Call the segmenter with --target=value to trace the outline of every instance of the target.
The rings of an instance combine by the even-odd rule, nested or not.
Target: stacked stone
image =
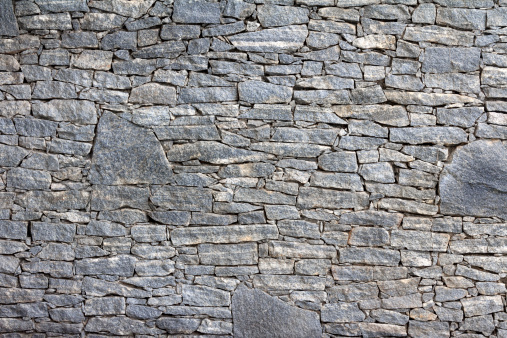
[[[61,0],[0,0],[0,129],[0,337],[87,336],[92,337],[115,336],[160,337],[176,335],[255,337],[507,337],[506,288],[507,262],[507,0]]]

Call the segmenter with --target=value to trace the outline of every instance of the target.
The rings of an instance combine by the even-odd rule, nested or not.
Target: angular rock
[[[19,36],[19,31],[18,26],[15,14],[14,13],[13,2],[8,0],[4,0],[0,2],[0,35],[7,36]],[[18,330],[13,330],[16,331]]]
[[[161,328],[166,332],[170,334],[190,334],[198,329],[201,323],[201,319],[179,318],[161,317],[156,322],[157,327]]]
[[[199,159],[201,161],[216,164],[224,164],[248,162],[257,161],[261,161],[267,158],[267,155],[261,152],[256,152],[228,146],[221,143],[212,141],[206,142],[199,141],[194,143],[173,146],[167,153],[168,160],[172,162],[182,162],[195,159]]]
[[[375,248],[346,248],[344,249],[340,249],[340,263],[350,263],[365,264],[376,265],[397,266],[400,260],[400,253],[395,250]]]
[[[444,25],[452,27],[459,29],[474,30],[484,30],[486,27],[486,11],[482,10],[471,9],[453,8],[440,8],[437,10],[436,23],[440,25]]]
[[[321,320],[324,322],[334,322],[338,323],[359,322],[363,321],[366,317],[364,313],[360,310],[357,303],[338,302],[324,305],[321,312]]]
[[[105,113],[101,118],[98,127],[90,173],[90,181],[94,184],[126,184],[153,183],[158,184],[167,183],[172,175],[172,171],[161,146],[152,131],[137,126],[110,113]]]
[[[26,194],[26,202],[27,208],[37,210],[52,210],[75,209],[86,209],[90,199],[90,193],[86,191],[69,190],[67,191],[57,191],[53,192],[45,191],[31,191]]]
[[[289,305],[284,302],[261,291],[253,289],[251,290],[243,286],[236,290],[232,299],[232,311],[234,323],[234,337],[251,337],[271,335],[274,332],[281,336],[294,337],[316,337],[321,335],[321,325],[317,314],[307,310],[303,310]]]
[[[238,96],[236,88],[230,87],[217,87],[195,88],[190,88],[186,87],[182,88],[178,98],[178,103],[201,103],[212,102],[210,103],[229,101],[236,101],[238,98]]]
[[[86,300],[84,307],[84,313],[86,316],[109,315],[125,314],[126,308],[125,302],[125,298],[121,297],[104,297],[100,298],[94,298]]]
[[[128,207],[136,209],[149,209],[148,201],[150,193],[148,189],[131,186],[118,186],[94,185],[90,205],[92,210],[97,210],[97,211],[118,209],[124,207]]]
[[[507,215],[500,206],[505,203],[506,189],[504,177],[506,164],[504,160],[505,146],[499,141],[483,141],[479,140],[459,148],[454,155],[452,163],[446,167],[442,173],[439,184],[441,196],[441,209],[443,213],[451,215],[497,216],[505,219]]]
[[[220,23],[220,7],[218,3],[210,3],[206,1],[198,0],[192,0],[188,1],[184,0],[175,0],[173,13],[172,18],[174,22],[189,23]]]
[[[154,204],[170,209],[194,211],[211,212],[212,210],[212,196],[210,190],[199,188],[177,187],[165,186],[163,187],[159,187],[153,188],[151,200]]]
[[[424,72],[433,73],[466,72],[474,71],[479,69],[479,64],[481,52],[480,48],[464,48],[428,47],[425,51],[422,62],[422,66],[421,70]]]
[[[442,44],[450,46],[472,46],[474,38],[474,35],[470,32],[464,32],[450,28],[430,25],[432,26],[412,27],[407,27],[403,38],[408,41],[421,42],[430,42]]]
[[[114,275],[128,277],[133,276],[136,259],[133,257],[126,255],[120,255],[110,258],[88,258],[76,261],[75,266],[76,274],[83,275]]]
[[[302,209],[323,208],[338,209],[359,207],[368,205],[368,194],[360,192],[356,193],[353,192],[339,191],[309,187],[301,187],[297,202],[297,206]]]
[[[51,182],[51,175],[47,172],[34,170],[21,168],[14,168],[9,170],[7,176],[7,186],[20,189],[31,190],[42,190],[49,189]]]

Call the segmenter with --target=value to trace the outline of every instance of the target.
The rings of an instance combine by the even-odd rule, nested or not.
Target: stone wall
[[[507,253],[507,0],[18,0],[0,0],[0,277],[0,337],[89,336],[229,336],[250,338],[279,337],[507,337],[506,289]]]

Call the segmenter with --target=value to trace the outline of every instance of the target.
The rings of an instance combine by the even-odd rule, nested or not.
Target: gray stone
[[[390,242],[389,238],[389,234],[386,230],[381,228],[361,227],[356,227],[352,229],[350,234],[349,243],[350,245],[361,246],[379,246],[388,245]]]
[[[57,309],[53,309],[49,310],[49,314],[52,320],[53,320],[57,322],[65,322],[80,323],[86,320],[81,309],[75,308],[55,308]]]
[[[220,23],[220,8],[218,4],[214,3],[210,3],[205,1],[199,0],[193,0],[189,1],[181,0],[176,0],[174,4],[174,9],[173,13],[172,18],[174,22],[189,23]]]
[[[359,168],[359,173],[365,180],[383,183],[394,183],[395,181],[394,176],[394,172],[392,167],[389,163],[385,162],[380,162],[376,163],[372,163],[364,164]]]
[[[321,320],[324,322],[333,322],[342,323],[355,322],[359,322],[363,321],[366,317],[364,313],[359,309],[357,303],[338,302],[324,305],[321,312]]]
[[[231,302],[229,292],[224,291],[204,286],[188,285],[182,285],[182,290],[183,304],[193,305],[198,306],[230,306]]]
[[[297,202],[297,206],[303,209],[322,208],[338,209],[345,208],[353,208],[368,205],[368,198],[367,194],[361,192],[355,193],[354,192],[338,191],[309,187],[301,187]]]
[[[131,186],[118,186],[94,185],[90,205],[92,210],[97,210],[97,211],[118,209],[124,207],[129,207],[137,209],[148,209],[149,190],[146,188],[142,188]]]
[[[76,261],[75,266],[76,274],[83,275],[115,275],[128,277],[133,276],[136,259],[133,257],[125,255],[119,255],[111,258],[87,258],[82,260]]]
[[[29,169],[19,168],[13,168],[8,172],[7,179],[7,186],[20,189],[31,190],[41,190],[48,189],[51,183],[51,177],[49,173],[42,171],[38,171]]]
[[[45,291],[41,289],[32,289],[10,288],[0,288],[0,304],[9,304],[26,303],[41,302]]]
[[[344,249],[340,249],[340,263],[348,263],[365,264],[376,265],[397,266],[400,260],[400,253],[395,250],[376,248],[346,248]]]
[[[232,300],[232,310],[234,322],[234,337],[253,337],[269,335],[275,333],[277,337],[316,337],[321,335],[321,327],[318,316],[316,313],[291,306],[259,290],[250,290],[243,286],[234,293]]]
[[[500,206],[503,204],[505,187],[504,180],[500,178],[505,167],[502,161],[505,148],[500,141],[476,141],[458,149],[453,157],[453,162],[443,170],[439,184],[442,201],[441,206],[442,212],[452,215],[463,215],[486,216],[496,215],[503,218],[507,216]]]
[[[157,327],[161,328],[166,332],[170,334],[190,334],[198,329],[201,323],[201,319],[179,318],[161,317],[156,322]]]
[[[254,243],[243,243],[245,244],[225,245],[203,244],[198,245],[199,256],[201,264],[220,265],[256,265],[258,260],[257,245]]]
[[[368,299],[373,299],[378,297],[379,290],[375,283],[353,283],[355,284],[343,285],[337,285],[332,287],[327,290],[329,303],[333,303],[341,301],[351,302],[363,300]]]
[[[330,173],[316,172],[312,174],[310,184],[313,186],[328,188],[349,189],[355,191],[364,191],[360,176],[356,174],[346,173]]]
[[[335,249],[333,247],[324,245],[314,245],[295,242],[271,242],[269,246],[270,254],[274,257],[308,258],[322,259],[325,258],[335,258],[337,254]],[[285,223],[283,231],[281,228],[280,233],[285,230],[298,235],[294,237],[319,238],[316,234],[318,230],[315,228],[316,224],[304,221],[294,221],[294,223]],[[298,229],[297,226],[303,226],[303,229]],[[309,225],[313,224],[313,227]]]
[[[304,8],[288,6],[283,6],[269,5],[261,5],[257,10],[257,16],[260,22],[263,27],[272,27],[283,26],[308,23],[309,19],[308,17],[309,13],[308,9]]]
[[[26,204],[28,209],[43,210],[51,210],[74,209],[85,209],[89,202],[90,193],[85,191],[71,190],[66,191],[53,192],[39,191],[31,191],[26,194]]]
[[[171,231],[171,240],[175,246],[192,245],[203,243],[235,243],[257,241],[265,239],[274,239],[278,238],[278,230],[275,225],[261,224],[256,225],[233,225],[225,227],[221,226],[195,227],[175,229]]]
[[[9,36],[19,36],[19,31],[18,26],[14,12],[13,5],[12,1],[8,0],[2,0],[0,3],[0,35]]]
[[[503,8],[499,8],[491,9],[487,11],[487,26],[490,27],[507,26],[507,20],[505,17],[507,11]]]
[[[308,30],[305,25],[292,25],[283,27],[267,29],[255,32],[242,33],[229,37],[229,39],[238,50],[256,52],[287,52],[294,51],[302,47],[308,34]]]
[[[453,108],[449,109],[441,108],[437,108],[437,123],[442,124],[456,126],[467,128],[471,127],[475,124],[477,120],[484,112],[484,108],[480,107],[464,107],[462,108]]]
[[[128,305],[126,309],[126,315],[135,319],[146,320],[155,319],[159,317],[162,313],[162,311],[152,307],[140,305]]]
[[[183,40],[197,38],[200,36],[200,27],[196,25],[163,25],[159,36],[164,40],[178,40],[182,39]]]
[[[94,103],[90,101],[78,100],[50,100],[52,101],[44,102],[36,101],[33,105],[33,110],[34,116],[48,119],[54,121],[64,121],[82,124],[97,124],[97,112]]]
[[[152,192],[151,201],[155,204],[167,208],[172,209],[194,211],[211,212],[212,208],[212,196],[210,190],[199,188],[177,187],[164,186],[162,187],[155,187]]]
[[[356,157],[355,153],[351,152],[334,152],[330,153],[327,153],[318,157],[318,164],[320,168],[327,171],[344,172],[357,172],[358,168]]]
[[[471,72],[479,69],[479,64],[481,52],[480,48],[460,48],[432,47],[428,47],[425,51],[423,58],[422,66],[421,70],[424,72],[433,73],[460,72]]]
[[[443,338],[450,337],[450,330],[448,322],[425,322],[410,320],[408,329],[408,333],[410,336],[419,338],[428,337]]]
[[[199,141],[190,144],[176,145],[171,148],[167,153],[168,160],[174,162],[182,162],[195,159],[199,159],[201,161],[216,164],[225,164],[246,162],[255,161],[260,161],[266,159],[267,155],[261,152],[256,152],[228,146],[221,143],[212,141],[206,142]]]
[[[33,222],[31,226],[31,231],[32,239],[36,241],[40,240],[45,241],[51,241],[72,242],[76,231],[76,226],[73,224],[53,223],[39,222]]]
[[[285,143],[279,142],[260,142],[253,144],[251,148],[255,150],[280,156],[289,157],[316,157],[329,148],[324,146],[317,145],[311,144]]]
[[[85,332],[105,332],[117,336],[138,334],[143,335],[152,335],[163,334],[164,331],[153,327],[149,327],[142,321],[129,318],[127,317],[119,316],[117,317],[94,317],[89,319],[85,327]]]
[[[450,46],[465,46],[467,47],[472,46],[474,35],[470,32],[464,32],[460,30],[456,30],[451,28],[436,26],[430,25],[432,26],[408,27],[406,28],[404,36],[405,40],[417,42],[430,42],[442,44]]]
[[[437,11],[436,22],[441,25],[445,25],[459,29],[474,30],[484,30],[486,27],[486,11],[482,10],[469,9],[455,8],[439,8]]]
[[[480,91],[480,81],[478,75],[456,74],[451,73],[449,74],[426,74],[424,82],[427,87],[440,88],[446,90],[450,90],[458,92],[477,93]]]
[[[70,13],[62,13],[60,14],[49,14],[21,17],[18,19],[20,27],[24,29],[30,30],[45,29],[64,30],[68,30],[72,29]]]
[[[413,144],[433,143],[434,144],[457,144],[467,142],[467,134],[462,129],[454,127],[419,127],[417,128],[399,128],[391,130],[390,141],[395,142],[399,142]]]
[[[238,94],[236,88],[230,87],[208,87],[206,88],[182,88],[178,98],[178,103],[200,103],[213,102],[236,101],[238,98]]]
[[[96,33],[90,32],[70,32],[62,34],[62,47],[69,48],[97,48],[99,43],[97,38]]]
[[[239,99],[246,102],[251,103],[287,103],[291,100],[292,96],[292,89],[289,87],[276,85],[259,81],[248,81],[238,84]]]
[[[135,60],[123,61],[115,61],[112,65],[114,73],[120,75],[139,75],[143,76],[150,75],[156,68],[156,60],[134,59]]]
[[[156,184],[167,183],[172,175],[172,171],[161,146],[152,131],[139,127],[108,112],[101,117],[98,127],[90,173],[90,181],[94,184],[128,184],[149,183]]]

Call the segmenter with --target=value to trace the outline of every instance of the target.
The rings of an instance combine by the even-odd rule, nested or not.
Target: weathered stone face
[[[507,185],[505,180],[507,164],[506,152],[507,148],[502,141],[476,141],[464,146],[460,147],[455,151],[450,165],[446,166],[441,176],[439,184],[441,197],[441,208],[443,213],[454,215],[495,216],[503,218],[507,217],[504,206],[507,202]]]
[[[179,336],[277,338],[310,337],[507,337],[506,287],[507,261],[507,159],[507,0],[0,0],[0,337],[84,336],[147,337]]]

